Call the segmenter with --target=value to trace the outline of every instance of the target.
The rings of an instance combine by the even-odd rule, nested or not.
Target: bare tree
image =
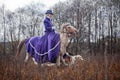
[[[4,34],[4,52],[2,53],[6,54],[6,43],[5,45],[6,39],[6,34],[5,21],[5,8],[4,3],[2,7],[3,9],[3,22]]]

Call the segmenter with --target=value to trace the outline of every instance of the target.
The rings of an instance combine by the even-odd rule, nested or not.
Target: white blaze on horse
[[[65,59],[63,59],[63,55],[68,52],[66,52],[66,48],[68,45],[68,41],[71,36],[76,35],[77,31],[78,30],[69,24],[67,23],[63,24],[62,23],[61,29],[59,35],[60,33],[60,50],[59,54],[57,58],[56,64],[59,66],[60,66],[62,62],[64,65],[68,65],[65,61]],[[25,43],[25,40],[27,39],[23,39],[22,42],[21,40],[17,48],[16,59],[17,59],[19,54],[20,54],[22,48]],[[27,62],[30,56],[29,53],[26,53],[25,63],[26,62]],[[35,60],[33,56],[32,58],[35,64],[38,64]],[[72,57],[70,55],[67,56]]]

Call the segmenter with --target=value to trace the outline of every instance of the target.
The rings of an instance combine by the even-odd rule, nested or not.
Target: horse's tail
[[[17,52],[15,58],[16,56],[16,60],[17,58],[20,53],[24,43],[25,43],[25,39],[24,39],[21,41],[20,42],[17,48]]]

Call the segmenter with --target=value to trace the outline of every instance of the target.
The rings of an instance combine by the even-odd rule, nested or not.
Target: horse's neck
[[[65,36],[63,37],[68,37],[67,33],[60,33],[60,35]]]
[[[66,40],[70,39],[69,38],[67,33],[60,33],[61,38]]]

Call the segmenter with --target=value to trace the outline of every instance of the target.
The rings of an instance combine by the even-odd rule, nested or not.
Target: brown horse
[[[66,50],[67,44],[68,46],[68,41],[71,36],[76,35],[77,31],[78,30],[69,24],[67,23],[63,24],[62,23],[61,29],[59,35],[60,33],[60,44],[61,42],[60,48],[60,52],[58,56],[56,64],[58,65],[56,66],[60,66],[61,62],[62,63],[65,65],[67,65],[67,64],[63,58],[63,56],[66,52],[67,54]],[[21,41],[20,42],[17,48],[16,58],[17,60],[17,58],[20,53],[23,46],[25,42],[25,39],[24,39]],[[27,63],[27,61],[29,57],[29,53],[26,53],[25,63],[26,61]],[[32,58],[35,64],[37,64],[37,63],[34,58]],[[68,56],[69,56],[69,55],[68,54]]]

